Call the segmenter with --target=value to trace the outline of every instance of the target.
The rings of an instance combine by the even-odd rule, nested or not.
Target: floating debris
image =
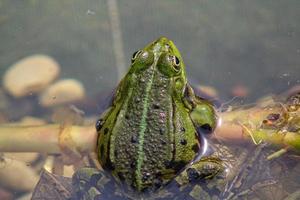
[[[201,85],[197,88],[199,88],[201,92],[202,92],[206,95],[210,97],[215,98],[217,99],[219,95],[218,92],[214,87],[205,85]]]
[[[249,89],[245,86],[240,84],[235,86],[231,89],[231,92],[233,96],[242,97],[247,97],[249,94]]]

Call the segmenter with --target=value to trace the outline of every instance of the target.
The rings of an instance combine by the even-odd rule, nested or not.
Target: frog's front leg
[[[79,200],[98,200],[103,199],[102,194],[104,190],[104,186],[110,181],[106,174],[102,171],[99,170],[95,168],[82,168],[75,172],[75,173],[72,178],[73,194],[74,199]]]
[[[192,119],[193,123],[197,130],[197,132],[206,133],[210,133],[215,129],[217,121],[217,116],[214,108],[212,104],[208,101],[197,96],[189,84],[187,84],[185,92],[185,96],[184,101],[185,105],[190,109],[190,118]]]

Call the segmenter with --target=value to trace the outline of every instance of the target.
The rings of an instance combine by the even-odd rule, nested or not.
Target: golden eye
[[[176,56],[172,56],[172,60],[173,66],[175,71],[179,72],[180,70],[180,61],[178,57]]]
[[[136,52],[135,52],[132,57],[131,62],[132,60],[131,67],[132,72],[138,72],[149,67],[154,61],[154,56],[153,52],[151,52],[144,50],[140,50]]]
[[[160,72],[161,72],[169,77],[171,77],[179,75],[182,70],[182,65],[181,67],[180,60],[175,55],[171,55],[168,53],[162,53],[159,58],[157,62],[157,66]]]
[[[141,50],[134,52],[132,56],[131,61],[134,62],[135,60],[142,52]]]

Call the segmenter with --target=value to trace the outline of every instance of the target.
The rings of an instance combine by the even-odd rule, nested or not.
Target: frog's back
[[[167,76],[157,69],[158,58],[154,57],[152,62],[137,73],[129,72],[122,82],[123,83],[118,90],[115,101],[105,117],[104,122],[99,132],[98,147],[99,159],[101,164],[105,169],[109,169],[119,179],[125,182],[138,190],[142,190],[148,187],[158,187],[175,176],[186,165],[194,158],[198,151],[198,142],[196,136],[196,131],[190,119],[188,109],[185,107],[181,97],[179,99],[177,93],[183,93],[185,85],[185,79],[181,80],[181,76]],[[180,90],[175,86],[178,81],[182,82]]]

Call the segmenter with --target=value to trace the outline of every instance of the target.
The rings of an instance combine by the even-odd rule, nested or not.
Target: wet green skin
[[[97,123],[98,134],[97,149],[98,160],[103,168],[111,173],[118,182],[124,183],[135,191],[142,192],[146,190],[156,190],[177,177],[182,177],[188,181],[188,174],[185,169],[199,165],[197,171],[201,170],[206,163],[219,171],[222,167],[218,160],[212,161],[208,159],[202,162],[192,162],[197,156],[201,148],[201,140],[196,128],[214,129],[216,122],[215,112],[211,104],[207,101],[197,97],[187,82],[185,67],[181,56],[174,43],[165,37],[161,37],[133,55],[130,69],[119,85],[110,108],[105,112]]]

